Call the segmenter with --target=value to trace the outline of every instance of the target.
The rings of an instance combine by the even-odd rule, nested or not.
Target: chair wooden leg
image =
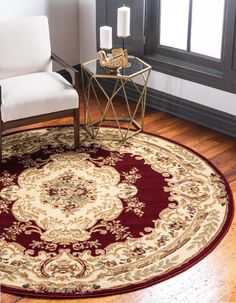
[[[2,89],[0,85],[0,172],[2,169],[2,135],[3,129],[2,114]]]
[[[0,170],[1,172],[2,164],[2,127],[3,129],[2,125],[2,121],[0,119]]]
[[[76,108],[75,110],[74,108],[74,148],[77,149],[79,148],[80,144],[80,108]]]

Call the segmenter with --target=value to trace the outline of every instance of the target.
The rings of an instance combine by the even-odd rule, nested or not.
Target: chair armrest
[[[74,88],[78,91],[79,87],[79,71],[72,66],[66,62],[61,58],[59,56],[52,52],[51,54],[51,58],[67,71],[70,75],[72,79],[72,83]]]

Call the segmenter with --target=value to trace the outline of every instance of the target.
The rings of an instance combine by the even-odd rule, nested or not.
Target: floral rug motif
[[[143,133],[138,134],[124,143],[106,140],[107,135],[117,135],[117,129],[102,127],[99,140],[87,139],[83,141],[80,151],[73,151],[73,127],[54,127],[37,130],[27,131],[5,136],[3,142],[3,169],[0,175],[0,278],[2,291],[19,294],[52,297],[86,297],[120,293],[138,289],[157,283],[181,272],[200,260],[216,246],[229,228],[233,213],[233,201],[230,189],[222,174],[205,159],[185,147],[163,138]]]

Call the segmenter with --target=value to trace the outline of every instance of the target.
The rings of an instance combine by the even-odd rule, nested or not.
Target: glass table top
[[[125,68],[120,68],[117,73],[111,72],[109,70],[102,68],[100,64],[98,59],[93,60],[82,64],[82,68],[83,68],[92,75],[96,77],[106,77],[115,78],[119,77],[124,78],[130,78],[138,75],[152,68],[151,67],[151,66],[140,59],[136,57],[133,57],[129,56],[128,58],[129,66]]]

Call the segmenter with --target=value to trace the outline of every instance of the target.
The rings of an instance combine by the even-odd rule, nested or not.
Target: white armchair
[[[8,129],[34,123],[48,121],[54,119],[71,116],[74,118],[74,140],[75,148],[79,148],[79,104],[78,87],[79,78],[78,71],[51,52],[50,38],[49,33],[48,21],[46,16],[35,16],[14,20],[0,21],[0,165],[2,161],[2,132]],[[56,61],[65,69],[69,71],[72,76],[73,82],[73,86],[60,75],[52,70],[52,60]]]

